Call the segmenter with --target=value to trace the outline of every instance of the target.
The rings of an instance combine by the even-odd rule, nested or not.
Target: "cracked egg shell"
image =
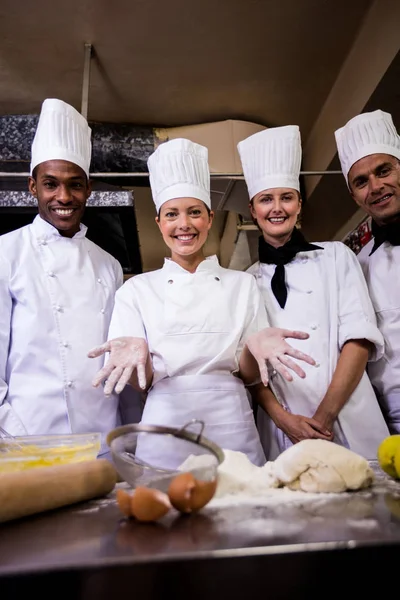
[[[116,498],[118,506],[122,514],[126,517],[132,517],[131,502],[131,495],[123,489],[117,489],[116,494]]]
[[[131,498],[131,513],[138,521],[147,522],[155,521],[161,518],[167,514],[171,507],[171,502],[166,494],[156,489],[141,487],[137,487],[134,492]]]
[[[168,495],[171,502],[172,506],[181,512],[188,513],[197,511],[204,507],[212,498],[215,493],[217,485],[217,479],[206,481],[197,480],[192,473],[187,472],[176,476],[171,482],[168,489]]]

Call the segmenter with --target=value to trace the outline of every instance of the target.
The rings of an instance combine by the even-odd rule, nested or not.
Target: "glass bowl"
[[[195,478],[201,481],[215,481],[218,474],[218,466],[224,461],[224,455],[222,449],[199,433],[190,432],[187,428],[194,423],[192,422],[179,429],[153,425],[142,425],[138,424],[123,426],[111,431],[107,438],[111,451],[113,462],[120,476],[133,488],[141,486],[151,487],[166,492],[172,479],[177,475],[183,472],[191,472]]]
[[[22,436],[9,439],[5,438],[0,439],[0,473],[25,470],[38,467],[76,463],[96,459],[101,446],[101,433],[89,433],[87,434],[70,434],[31,436]]]

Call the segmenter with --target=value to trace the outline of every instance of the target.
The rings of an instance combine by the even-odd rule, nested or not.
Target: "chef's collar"
[[[37,215],[32,223],[32,229],[36,238],[49,240],[50,239],[57,239],[63,237],[55,227],[46,221],[39,215]],[[71,239],[76,239],[83,238],[86,237],[87,227],[81,223],[80,225],[80,229]]]
[[[371,225],[371,231],[374,238],[374,244],[372,249],[369,255],[370,256],[385,242],[389,242],[393,246],[400,246],[400,221],[381,226],[378,226],[375,221],[372,220]]]
[[[220,269],[219,261],[216,255],[212,255],[205,258],[198,266],[195,273],[203,272],[207,272],[213,273]],[[178,273],[184,273],[188,274],[189,272],[174,261],[169,258],[165,258],[163,269],[168,273],[174,272]]]

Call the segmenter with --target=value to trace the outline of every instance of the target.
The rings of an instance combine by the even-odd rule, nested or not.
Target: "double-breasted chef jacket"
[[[0,386],[0,424],[12,435],[41,434],[59,434],[97,432],[106,433],[118,424],[118,397],[105,398],[102,387],[95,389],[90,383],[103,364],[103,358],[90,359],[86,356],[90,349],[106,341],[116,289],[122,285],[123,277],[121,266],[113,257],[86,238],[86,227],[82,224],[78,233],[72,238],[65,237],[38,215],[31,224],[0,237],[0,299],[1,311]]]
[[[381,245],[370,256],[374,243],[373,238],[360,252],[357,256],[364,273],[377,320],[378,326],[384,338],[385,346],[384,354],[381,359],[368,365],[368,373],[375,389],[391,434],[400,434],[400,246],[392,246],[389,242],[385,242]]]
[[[298,253],[291,263],[285,264],[285,275],[288,292],[287,301],[284,310],[280,307],[271,290],[271,279],[275,270],[275,264],[255,263],[249,270],[256,278],[263,295],[270,325],[309,332],[309,339],[304,341],[292,340],[290,344],[315,358],[317,367],[302,363],[306,376],[303,380],[295,375],[291,383],[278,376],[272,378],[271,386],[279,402],[291,413],[312,417],[330,385],[341,350],[347,341],[357,339],[367,339],[374,345],[375,351],[370,360],[375,360],[383,355],[383,338],[377,326],[374,312],[363,275],[354,253],[341,242],[316,242],[324,249]],[[368,375],[364,373],[356,389],[342,409],[334,426],[335,441],[370,459],[375,459],[378,445],[389,434]],[[278,454],[291,444],[290,440],[278,429],[264,411],[258,411],[258,425],[261,439],[268,460],[274,460]]]
[[[162,268],[156,271],[135,276],[129,280],[118,290],[110,328],[109,340],[122,335],[146,338],[154,369],[153,386],[149,389],[141,423],[181,427],[193,418],[205,421],[204,435],[222,447],[246,453],[252,462],[261,465],[265,460],[244,383],[233,374],[238,371],[240,355],[246,340],[250,335],[268,326],[263,300],[253,277],[246,273],[222,268],[214,255],[201,262],[194,273],[189,272],[170,259],[166,259]],[[175,468],[186,458],[185,451],[168,453],[160,440],[151,448],[142,446],[141,459],[153,465]]]

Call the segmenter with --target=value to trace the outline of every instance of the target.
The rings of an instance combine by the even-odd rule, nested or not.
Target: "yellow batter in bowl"
[[[2,440],[0,444],[0,473],[25,470],[38,467],[50,466],[75,463],[95,459],[100,449],[101,443],[101,437],[99,433],[83,434],[36,436],[19,437],[11,441]]]

